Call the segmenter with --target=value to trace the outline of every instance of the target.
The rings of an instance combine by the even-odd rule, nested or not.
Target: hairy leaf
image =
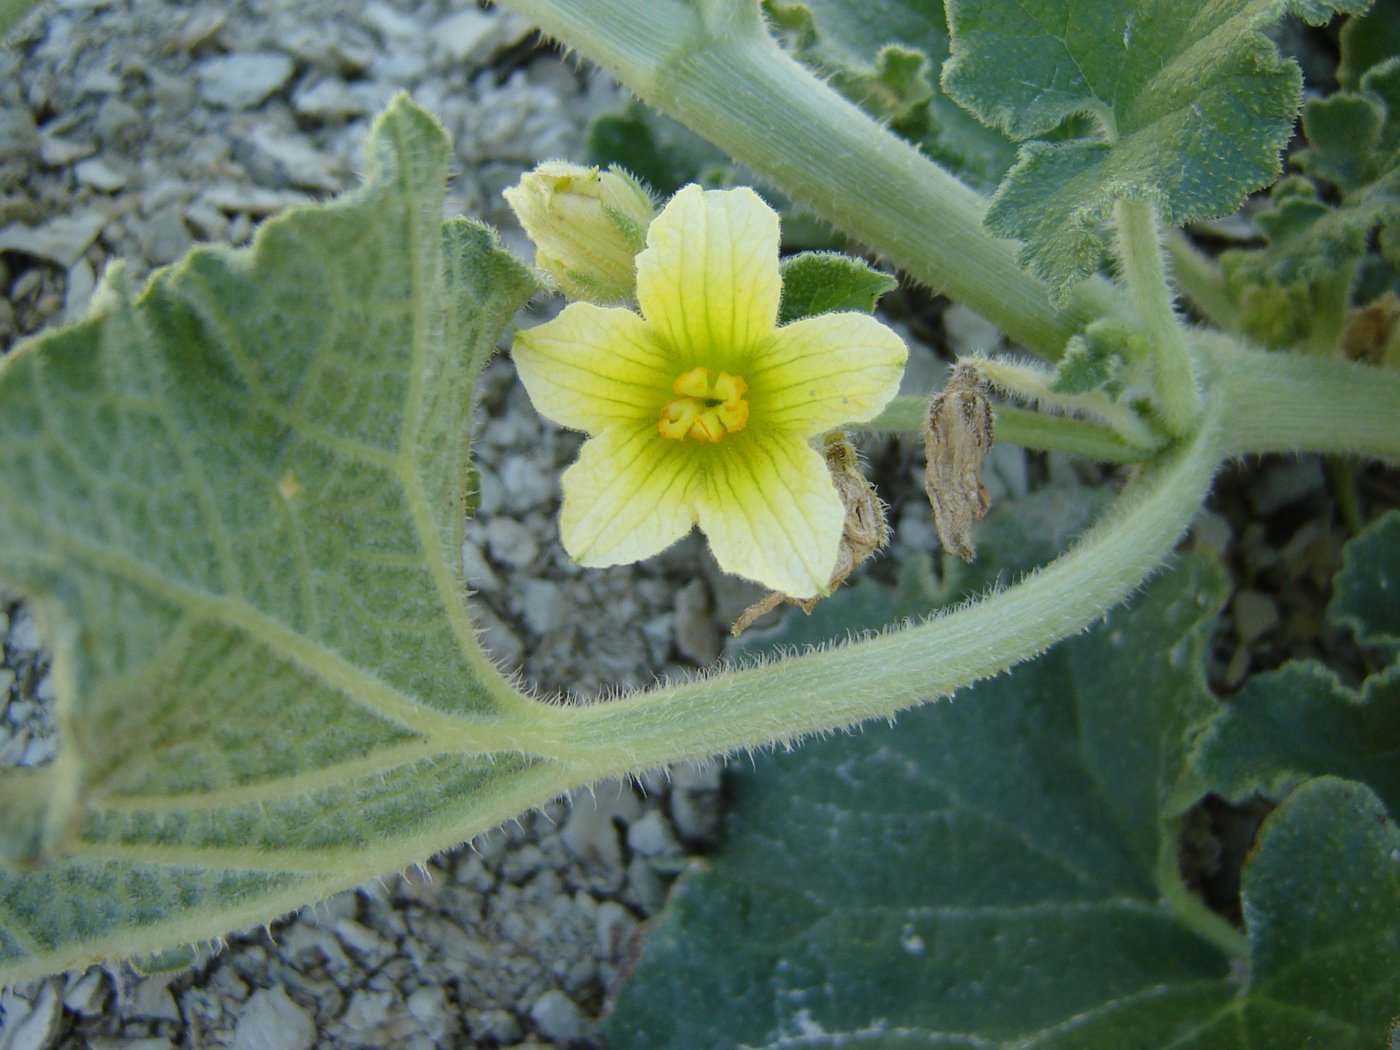
[[[782,269],[783,286],[779,322],[783,324],[801,318],[830,312],[847,311],[872,312],[881,296],[897,286],[897,281],[889,275],[873,269],[861,260],[838,253],[822,252],[805,252],[783,261]]]
[[[1022,263],[1049,283],[1057,296],[1097,269],[1107,242],[1106,223],[1115,199],[1150,201],[1169,225],[1233,212],[1249,193],[1273,182],[1300,102],[1301,78],[1295,63],[1283,59],[1261,31],[1289,11],[1318,24],[1335,11],[1359,13],[1369,0],[1221,0],[1189,5],[1169,0],[1131,0],[1109,4],[1071,4],[1063,0],[948,0],[953,56],[942,71],[945,90],[982,119],[1018,141],[1043,136],[1073,114],[1089,115],[1097,124],[1097,137],[1064,143],[1028,142],[998,191],[986,221],[991,232],[1022,240]]]
[[[764,7],[781,38],[798,59],[828,79],[837,89],[927,154],[974,186],[991,191],[1014,160],[1015,147],[1003,134],[978,122],[942,92],[938,74],[950,51],[942,0],[877,0],[856,4],[839,0],[765,0]]]
[[[1193,555],[1127,609],[1036,661],[944,703],[902,714],[897,726],[805,745],[800,753],[762,756],[754,771],[736,770],[723,852],[683,881],[614,1006],[609,1046],[775,1045],[804,1036],[810,1045],[1011,1046],[1035,1036],[1052,1041],[1075,1034],[1075,1046],[1110,1046],[1118,1025],[1132,1025],[1141,1045],[1162,1045],[1229,1001],[1229,960],[1162,905],[1157,887],[1168,787],[1183,764],[1181,733],[1209,703],[1199,667],[1207,625],[1224,592],[1221,574],[1207,558]],[[989,517],[978,560],[955,588],[986,586],[988,566],[1050,553],[1056,492],[1030,501],[1022,528],[1004,511]],[[776,639],[785,645],[806,638],[819,616],[834,634],[865,626],[874,608],[858,587],[837,595]],[[928,583],[909,578],[893,613],[906,614],[909,594],[928,594]],[[859,617],[843,623],[842,608]]]
[[[1208,558],[1195,553],[1088,634],[946,703],[907,712],[894,727],[808,744],[798,753],[768,755],[734,773],[724,848],[681,880],[662,919],[646,938],[640,963],[618,994],[607,1028],[611,1047],[774,1046],[1048,1047],[1081,1050],[1171,1046],[1202,1050],[1312,1045],[1361,1050],[1379,1044],[1387,1016],[1397,1005],[1393,983],[1372,978],[1393,971],[1397,939],[1395,831],[1353,785],[1301,793],[1271,821],[1246,885],[1251,979],[1241,988],[1231,958],[1204,940],[1162,897],[1163,868],[1177,863],[1169,789],[1183,767],[1182,735],[1207,701],[1201,668],[1209,620],[1224,591],[1220,572]],[[1353,884],[1377,896],[1351,913]],[[1322,806],[1341,799],[1336,825],[1320,819]],[[867,607],[855,592],[824,604]],[[1354,943],[1359,963],[1332,960]],[[1309,847],[1317,854],[1290,871],[1296,853]]]
[[[0,39],[8,34],[31,9],[36,6],[39,0],[0,0]]]
[[[1396,815],[1400,815],[1400,665],[1368,678],[1359,692],[1346,688],[1330,670],[1312,662],[1293,662],[1276,671],[1252,677],[1203,732],[1191,764],[1205,776],[1208,789],[1234,801],[1258,793],[1280,800],[1305,779],[1330,774],[1366,783]]]
[[[1334,581],[1334,594],[1328,615],[1337,623],[1350,628],[1363,645],[1400,645],[1400,510],[1392,510],[1374,522],[1347,544],[1343,551],[1343,566]]]
[[[0,574],[38,599],[54,647],[61,754],[48,768],[5,772],[0,796],[27,801],[0,821],[0,982],[119,954],[159,951],[255,922],[460,840],[550,795],[547,764],[502,744],[501,732],[535,706],[506,685],[479,646],[466,609],[460,564],[471,382],[511,314],[534,290],[532,278],[479,224],[441,218],[450,151],[445,133],[403,96],[373,126],[363,188],[338,202],[295,210],[264,225],[251,249],[199,248],[133,298],[120,267],[111,269],[86,320],[36,339],[0,363]]]

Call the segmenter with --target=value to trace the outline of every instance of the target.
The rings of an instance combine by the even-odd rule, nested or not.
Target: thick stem
[[[1101,461],[1123,464],[1141,463],[1151,458],[1155,451],[1131,445],[1110,428],[1067,416],[1050,415],[1025,409],[1001,405],[994,408],[996,441],[1039,450],[1063,452]],[[929,402],[928,397],[907,396],[895,398],[877,418],[866,423],[849,425],[846,429],[856,432],[917,434],[923,430]]]
[[[1228,337],[1203,332],[1196,340],[1208,359],[1210,387],[1230,409],[1223,445],[1230,456],[1288,451],[1360,455],[1400,463],[1400,372],[1329,358],[1319,358],[1283,352],[1243,349]]]
[[[913,276],[978,311],[1025,347],[1052,358],[1087,320],[1106,314],[1127,318],[1127,305],[1116,287],[1098,278],[1082,284],[1064,311],[1051,305],[1044,287],[1018,267],[1013,242],[992,237],[981,227],[987,204],[982,197],[874,121],[787,55],[750,19],[725,20],[707,7],[705,15],[676,0],[593,0],[586,4],[556,0],[503,0],[506,4],[610,71],[644,101],[683,122],[863,244],[872,247]]]
[[[1185,332],[1176,313],[1164,267],[1159,224],[1153,207],[1149,202],[1120,200],[1114,205],[1118,236],[1117,246],[1125,281],[1142,318],[1156,368],[1160,412],[1167,431],[1179,437],[1189,433],[1199,412],[1200,398]]]

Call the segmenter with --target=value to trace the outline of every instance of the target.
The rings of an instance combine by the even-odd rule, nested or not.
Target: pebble
[[[682,851],[663,813],[659,810],[653,809],[628,827],[627,844],[632,851],[643,857],[656,857],[665,854],[677,854]]]
[[[239,1017],[231,1050],[310,1050],[316,1039],[316,1029],[312,1017],[279,986],[271,989],[260,989],[251,996]]]
[[[510,518],[497,516],[485,523],[486,540],[489,553],[494,561],[518,569],[526,567],[535,561],[539,552],[538,545],[532,533],[520,523]]]
[[[70,322],[79,318],[86,312],[96,285],[96,280],[91,266],[85,258],[80,258],[68,271],[63,310],[64,320]]]
[[[60,1000],[52,981],[45,981],[39,985],[37,997],[30,1003],[11,993],[6,994],[0,1003],[5,1009],[4,1050],[43,1050],[49,1043],[61,1017]]]
[[[478,1045],[512,1045],[520,1041],[521,1029],[516,1017],[508,1011],[497,1009],[470,1011],[467,1016],[469,1031]]]
[[[540,635],[548,634],[556,629],[563,621],[567,613],[561,586],[551,580],[533,579],[525,582],[521,598],[521,615],[531,630]]]
[[[582,1038],[585,1032],[583,1019],[576,1005],[562,991],[551,989],[539,997],[530,1008],[530,1018],[542,1035],[557,1042],[568,1043]]]
[[[249,172],[261,182],[277,185],[286,185],[328,193],[341,189],[345,181],[333,160],[310,145],[304,137],[287,134],[268,124],[259,123],[246,135],[246,160]]]
[[[1231,604],[1236,634],[1242,649],[1248,647],[1279,624],[1280,614],[1274,599],[1258,591],[1245,589],[1236,593]]]
[[[52,262],[66,269],[73,266],[100,234],[108,220],[106,212],[89,210],[58,216],[34,228],[15,222],[0,230],[0,250],[17,251]],[[19,293],[12,293],[17,299]]]
[[[227,110],[244,110],[256,107],[290,80],[295,68],[292,59],[280,52],[266,51],[215,56],[202,60],[194,69],[202,98],[210,105]]]
[[[701,665],[707,665],[716,660],[722,650],[722,639],[714,618],[711,597],[704,580],[696,578],[677,591],[674,600],[674,631],[676,648],[682,656]]]
[[[115,1038],[97,1037],[89,1040],[86,1045],[88,1050],[174,1050],[174,1044],[166,1037]],[[267,1050],[275,1050],[270,1046]]]
[[[615,901],[608,900],[600,903],[597,907],[595,926],[597,938],[595,952],[600,959],[613,960],[622,958],[626,947],[637,927],[637,920],[627,908]]]
[[[104,193],[114,193],[124,188],[129,183],[129,175],[104,159],[92,158],[78,163],[74,169],[75,175],[81,183]]]
[[[159,1021],[178,1021],[182,1018],[178,1007],[168,988],[169,983],[174,979],[174,974],[161,973],[153,974],[138,984],[127,1011],[129,1016]]]

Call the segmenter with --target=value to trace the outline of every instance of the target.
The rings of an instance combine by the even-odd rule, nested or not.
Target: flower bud
[[[635,256],[645,245],[646,232],[656,210],[649,194],[635,178],[615,165],[604,171],[560,161],[543,162],[503,194],[536,248],[536,265],[554,278],[566,296],[600,304],[633,298],[635,287]]]

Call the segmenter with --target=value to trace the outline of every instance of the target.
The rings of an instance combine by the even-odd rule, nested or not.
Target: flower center
[[[717,373],[704,367],[696,367],[679,375],[673,382],[673,391],[680,396],[666,403],[661,412],[657,428],[663,437],[680,441],[689,436],[703,443],[719,442],[728,434],[744,429],[749,415],[749,403],[742,397],[749,390],[745,379],[722,371]]]

